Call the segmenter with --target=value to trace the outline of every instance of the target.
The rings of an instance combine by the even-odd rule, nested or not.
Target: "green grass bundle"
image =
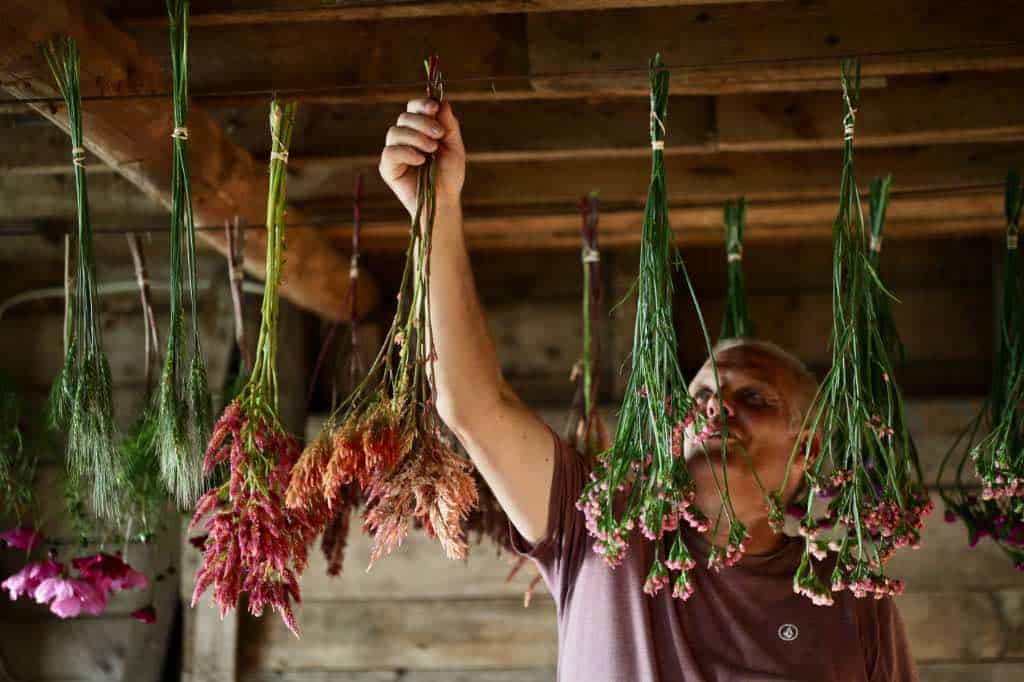
[[[755,335],[753,324],[750,318],[742,265],[743,253],[743,242],[746,219],[746,199],[742,197],[736,200],[727,202],[724,209],[725,242],[727,257],[727,276],[726,305],[719,339],[736,338],[749,338]]]
[[[808,412],[802,429],[818,436],[799,439],[790,460],[801,457],[806,466],[807,493],[797,506],[802,507],[800,531],[805,538],[805,551],[794,580],[794,590],[820,604],[832,604],[834,591],[848,589],[856,596],[899,594],[904,584],[884,575],[884,564],[898,548],[918,546],[923,519],[933,507],[923,486],[915,448],[906,425],[901,394],[895,382],[892,353],[898,342],[889,309],[891,294],[885,289],[877,269],[888,182],[883,180],[872,201],[874,221],[866,222],[855,178],[853,140],[859,100],[860,65],[847,61],[842,64],[843,122],[844,140],[839,209],[833,225],[833,326],[830,341],[833,362]],[[824,559],[829,551],[837,552],[836,565],[828,583],[818,575],[814,562]],[[781,525],[780,497],[785,481],[775,494],[771,518],[777,528]],[[818,519],[812,512],[815,499],[828,499],[827,512]]]
[[[1007,176],[1005,193],[1006,247],[1004,258],[1002,304],[999,311],[997,346],[990,391],[980,411],[947,454],[939,471],[939,483],[953,458],[959,456],[953,490],[939,486],[946,506],[946,520],[952,522],[959,518],[967,525],[969,543],[972,547],[985,537],[991,537],[1020,571],[1024,571],[1024,282],[1018,245],[1023,195],[1020,175],[1012,169]],[[966,476],[971,467],[978,478]],[[976,487],[980,477],[980,494]]]
[[[595,549],[611,567],[621,563],[635,528],[648,540],[660,540],[644,589],[654,595],[674,579],[673,596],[686,600],[692,593],[689,571],[695,565],[680,528],[685,523],[704,533],[711,527],[706,514],[695,505],[696,491],[683,454],[683,438],[707,438],[706,421],[690,394],[678,363],[677,339],[673,320],[673,261],[678,265],[692,296],[694,292],[684,265],[675,250],[669,222],[664,162],[665,122],[667,115],[669,73],[658,54],[650,61],[652,171],[641,236],[636,315],[631,361],[632,368],[611,447],[599,455],[577,505],[584,513],[588,530],[595,538]],[[746,532],[732,510],[725,486],[720,492],[730,523],[729,560],[738,559]],[[674,533],[667,556],[662,556],[660,539]],[[697,311],[706,340],[707,334],[698,306]]]
[[[398,308],[382,347],[363,382],[332,411],[321,433],[306,449],[295,469],[288,493],[288,506],[303,510],[322,521],[321,529],[344,501],[343,492],[354,483],[358,485],[365,502],[363,530],[375,536],[370,565],[400,546],[413,523],[421,525],[429,536],[437,538],[448,558],[465,558],[468,548],[463,523],[479,499],[469,460],[455,453],[437,412],[436,401],[428,376],[433,366],[430,345],[429,287],[430,249],[436,210],[436,166],[430,155],[417,173],[417,203],[410,227],[410,236],[398,297]],[[445,88],[436,56],[427,61],[427,96],[441,102]]]
[[[73,39],[62,37],[48,43],[43,51],[67,107],[77,205],[77,229],[74,241],[75,282],[68,301],[65,329],[65,355],[63,365],[51,391],[50,411],[53,423],[67,431],[67,462],[70,475],[90,487],[88,498],[96,514],[106,519],[117,516],[118,485],[120,472],[117,444],[118,432],[114,419],[110,370],[103,348],[92,232],[90,223],[82,129],[79,52]]]
[[[34,479],[36,467],[36,459],[27,444],[23,431],[20,396],[16,386],[10,378],[0,372],[0,516],[13,519],[19,526],[35,515],[37,505],[34,490]]]
[[[188,161],[188,0],[167,0],[170,30],[174,128],[172,134],[172,157],[170,247],[170,318],[167,344],[157,397],[157,425],[156,434],[162,477],[168,490],[181,508],[187,508],[196,500],[202,489],[202,453],[211,430],[212,406],[198,328],[198,301],[195,227],[193,218]],[[184,297],[186,290],[190,301],[190,355],[186,356]]]

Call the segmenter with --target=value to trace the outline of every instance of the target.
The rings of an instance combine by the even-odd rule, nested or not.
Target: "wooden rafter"
[[[52,79],[38,46],[57,31],[75,37],[82,53],[83,96],[131,91],[167,91],[169,78],[157,62],[140,51],[134,40],[86,5],[72,0],[15,0],[4,4],[4,20],[0,26],[0,80],[7,91],[18,98],[53,97]],[[84,108],[85,144],[90,151],[162,205],[169,203],[171,111],[170,98],[133,100],[89,101]],[[200,107],[192,107],[189,120],[193,202],[197,224],[220,226],[237,216],[244,222],[258,224],[264,221],[267,184],[265,170],[247,151],[230,141],[219,125]],[[295,303],[329,318],[341,317],[347,282],[347,257],[316,232],[296,233],[289,237],[282,293]],[[256,276],[263,275],[266,245],[262,234],[255,234],[246,243],[246,268]],[[67,124],[62,106],[37,105],[38,112],[61,127]],[[223,252],[227,241],[222,231],[200,232],[201,239]],[[377,295],[372,281],[360,287],[361,309],[369,309]],[[302,215],[294,211],[289,214],[289,221],[302,222]]]

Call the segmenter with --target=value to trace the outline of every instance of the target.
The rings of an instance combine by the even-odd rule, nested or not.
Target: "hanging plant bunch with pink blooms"
[[[0,585],[12,601],[24,597],[46,605],[52,613],[63,619],[74,618],[84,613],[98,615],[104,612],[112,595],[125,590],[141,590],[149,587],[149,580],[143,573],[132,568],[118,555],[100,553],[77,556],[66,563],[58,560],[56,550],[50,549],[43,560],[28,563],[19,571],[5,579]],[[14,528],[0,535],[0,542],[10,550],[22,550],[27,558],[46,543],[40,532],[30,528]],[[155,611],[150,605],[134,611],[131,615],[142,622],[155,622]]]
[[[314,520],[321,531],[338,510],[346,506],[346,490],[356,484],[364,503],[363,530],[375,537],[370,565],[399,547],[414,523],[439,541],[447,557],[454,559],[465,558],[468,547],[463,526],[465,518],[478,502],[470,461],[456,453],[443,428],[429,376],[433,367],[433,350],[430,342],[429,289],[430,248],[435,217],[436,167],[431,156],[418,170],[417,205],[412,221],[395,315],[382,347],[363,380],[332,412],[318,437],[306,448],[293,473],[287,499],[289,509],[300,510]],[[444,85],[436,56],[426,61],[427,95],[440,102],[444,97]]]
[[[1019,173],[1012,169],[1007,175],[1005,192],[1006,246],[1004,257],[1002,303],[999,313],[997,346],[991,387],[979,413],[966,428],[944,459],[938,477],[941,484],[947,467],[957,458],[956,477],[953,488],[939,487],[946,506],[946,519],[952,523],[961,518],[967,527],[969,542],[972,547],[984,537],[991,537],[1020,571],[1024,571],[1024,271],[1021,267],[1018,242],[1024,193]]]
[[[657,551],[643,589],[653,595],[672,582],[674,596],[686,601],[693,592],[689,571],[695,566],[681,527],[687,525],[704,534],[713,524],[695,502],[696,490],[683,455],[683,440],[688,438],[701,443],[709,434],[707,419],[697,409],[678,363],[677,339],[673,319],[673,265],[677,268],[688,287],[707,346],[708,335],[684,264],[674,244],[669,224],[664,159],[669,73],[658,54],[650,62],[652,170],[641,235],[636,317],[631,358],[632,367],[611,447],[599,454],[577,505],[584,512],[587,529],[595,539],[594,548],[611,567],[621,563],[635,530],[656,543]],[[709,557],[713,569],[737,562],[742,553],[746,530],[734,512],[726,483],[720,484],[721,512],[713,525],[729,523],[728,547],[715,547]],[[666,555],[662,554],[665,536],[671,537]]]
[[[278,345],[279,291],[284,254],[284,227],[286,167],[296,104],[272,102],[270,109],[271,152],[267,214],[266,272],[261,324],[252,371],[245,386],[217,421],[203,460],[203,476],[210,475],[223,461],[229,465],[229,476],[199,498],[190,527],[200,525],[209,533],[204,543],[202,561],[196,575],[192,601],[193,607],[207,589],[212,589],[213,599],[223,613],[237,606],[241,593],[248,593],[249,613],[259,617],[267,606],[279,613],[289,629],[299,636],[291,603],[301,601],[297,579],[307,563],[307,547],[315,536],[315,528],[305,511],[285,508],[284,495],[294,465],[300,453],[299,440],[285,430],[280,421],[276,359]]]
[[[922,522],[933,506],[923,485],[916,449],[907,428],[901,392],[895,382],[894,364],[901,348],[890,311],[892,296],[884,287],[878,269],[889,179],[874,183],[870,199],[871,219],[865,222],[854,172],[853,138],[859,98],[860,64],[843,61],[841,79],[845,115],[843,120],[844,140],[839,209],[833,225],[833,327],[830,343],[833,362],[804,420],[803,431],[809,435],[798,440],[790,461],[800,458],[806,465],[807,494],[795,504],[806,549],[794,578],[794,590],[820,604],[832,604],[833,592],[847,589],[858,597],[900,594],[903,583],[885,576],[884,565],[899,548],[919,546]],[[776,528],[781,529],[783,515],[781,494],[785,481],[771,497],[770,518]],[[835,567],[827,577],[816,565],[834,551]],[[815,511],[815,500],[828,500],[826,512],[819,517]]]

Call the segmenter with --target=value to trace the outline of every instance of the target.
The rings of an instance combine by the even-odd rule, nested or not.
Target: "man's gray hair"
[[[797,356],[772,342],[755,338],[733,337],[719,340],[712,348],[712,357],[717,356],[719,352],[739,347],[756,349],[772,357],[792,376],[794,389],[789,407],[793,430],[799,430],[818,390],[817,379]]]

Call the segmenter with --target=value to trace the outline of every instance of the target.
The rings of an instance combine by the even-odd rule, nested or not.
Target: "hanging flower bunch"
[[[201,456],[211,428],[212,405],[199,335],[198,316],[197,260],[188,163],[188,0],[167,0],[170,34],[174,128],[172,134],[172,157],[170,247],[170,318],[167,345],[157,398],[157,418],[156,439],[164,483],[181,508],[190,508],[203,489]],[[185,358],[184,295],[187,289],[190,305],[190,359]]]
[[[593,547],[611,567],[622,561],[632,531],[637,528],[648,540],[657,540],[657,552],[644,588],[653,595],[674,579],[673,595],[685,600],[693,593],[688,571],[695,566],[680,526],[685,523],[702,533],[710,529],[709,519],[694,503],[696,492],[683,455],[683,438],[693,438],[700,442],[709,436],[705,416],[698,411],[678,364],[677,341],[672,316],[672,263],[674,251],[668,217],[663,154],[668,97],[668,73],[659,54],[650,63],[651,103],[650,130],[653,151],[652,172],[641,237],[637,308],[632,355],[632,370],[620,410],[613,445],[599,455],[577,506],[584,512],[587,528],[596,540]],[[729,547],[715,550],[711,559],[715,568],[738,561],[747,532],[732,510],[725,487],[722,492],[723,510],[730,519]],[[663,536],[674,534],[667,556],[662,556]],[[692,296],[693,292],[684,264],[677,259]]]
[[[202,562],[196,574],[192,605],[212,586],[214,600],[223,613],[236,606],[242,592],[248,593],[249,612],[258,617],[268,605],[281,615],[287,627],[298,636],[292,602],[301,600],[297,580],[307,562],[307,547],[317,532],[304,510],[284,508],[284,493],[301,448],[296,437],[288,433],[280,423],[276,363],[278,341],[279,291],[284,252],[284,226],[286,167],[296,105],[271,103],[270,124],[272,144],[267,212],[266,274],[261,325],[252,372],[242,392],[227,407],[216,424],[203,461],[203,473],[208,476],[221,462],[227,462],[230,471],[228,480],[212,488],[199,499],[190,528],[202,524],[208,534],[204,544]]]
[[[611,443],[608,430],[598,410],[600,355],[599,328],[603,295],[601,282],[600,259],[598,243],[599,204],[596,191],[581,198],[579,205],[582,218],[581,237],[581,254],[583,285],[582,305],[583,327],[583,345],[580,361],[574,366],[570,379],[575,383],[575,391],[564,435],[568,444],[592,462],[600,452],[607,450]]]
[[[49,42],[43,50],[68,111],[68,126],[71,138],[77,203],[77,226],[74,261],[76,269],[73,288],[68,298],[64,332],[65,354],[62,368],[51,390],[50,401],[51,424],[67,430],[67,461],[69,473],[83,481],[89,488],[89,499],[97,515],[107,518],[116,517],[120,466],[117,445],[117,428],[114,420],[110,369],[103,350],[96,272],[84,161],[79,73],[79,53],[73,38],[62,37]]]
[[[998,324],[998,342],[990,392],[979,413],[971,422],[945,457],[939,471],[940,483],[948,463],[959,454],[955,485],[952,490],[939,486],[946,507],[946,519],[951,522],[961,518],[967,527],[970,546],[974,546],[985,536],[991,537],[1012,561],[1018,570],[1024,571],[1024,305],[1024,286],[1018,244],[1023,196],[1020,175],[1012,169],[1007,175],[1005,210],[1007,225],[1003,277],[1003,295]],[[981,482],[981,491],[977,490],[977,479],[965,479],[969,461]],[[984,428],[988,433],[981,439]]]
[[[365,372],[362,359],[359,335],[360,322],[357,297],[359,278],[361,222],[362,173],[356,179],[353,203],[353,221],[349,278],[349,285],[346,292],[346,300],[350,341],[347,354],[347,378],[349,388],[355,387]],[[341,575],[353,513],[360,503],[360,491],[355,481],[343,486],[336,505],[331,509],[330,518],[323,530],[321,549],[327,562],[327,574],[333,576]],[[316,362],[310,382],[310,400],[320,371],[333,344],[342,322],[335,322],[325,338]],[[337,406],[337,385],[335,373],[331,382],[331,406]]]
[[[396,312],[382,348],[363,382],[335,408],[318,438],[306,448],[292,478],[288,494],[289,508],[305,511],[323,527],[342,504],[345,487],[356,483],[364,500],[363,530],[375,536],[370,565],[397,548],[409,532],[410,522],[420,523],[429,536],[438,538],[448,558],[464,558],[468,549],[462,523],[478,500],[470,462],[456,454],[443,430],[428,375],[432,372],[434,353],[430,338],[429,295],[430,247],[435,216],[436,168],[431,157],[419,168],[417,208],[413,217]],[[436,56],[427,61],[427,95],[441,102],[445,91]]]
[[[857,597],[900,594],[903,584],[884,575],[884,564],[899,547],[917,547],[924,518],[933,508],[922,483],[917,453],[906,425],[901,394],[894,380],[892,353],[899,343],[889,310],[891,295],[884,287],[877,269],[889,180],[874,185],[871,226],[865,223],[854,171],[853,141],[860,80],[859,65],[845,60],[842,66],[844,144],[839,209],[834,224],[832,365],[806,417],[803,429],[814,436],[799,440],[790,461],[801,455],[806,463],[807,496],[798,503],[802,508],[800,531],[805,538],[805,551],[794,579],[794,590],[820,604],[832,604],[832,592],[848,589]],[[827,583],[818,573],[813,563],[824,558],[829,550],[837,553],[836,566]],[[781,497],[786,481],[772,496],[771,519],[778,530],[782,522]],[[817,519],[812,511],[816,499],[829,500],[825,514]]]
[[[742,197],[736,200],[727,202],[724,209],[725,240],[727,257],[727,274],[726,307],[720,334],[720,339],[753,337],[755,333],[748,306],[742,264],[744,235],[746,218],[746,199]]]
[[[132,568],[117,555],[101,553],[76,557],[70,561],[70,565],[57,561],[52,552],[42,561],[28,564],[0,584],[12,601],[24,596],[34,599],[38,604],[46,604],[51,612],[63,619],[78,617],[82,612],[97,616],[105,611],[111,594],[125,590],[147,589],[149,583],[148,578],[142,573]],[[28,555],[44,541],[38,533],[24,529],[15,529],[1,535],[9,548],[22,550]],[[150,606],[133,612],[132,616],[145,622],[155,622],[155,612]]]

